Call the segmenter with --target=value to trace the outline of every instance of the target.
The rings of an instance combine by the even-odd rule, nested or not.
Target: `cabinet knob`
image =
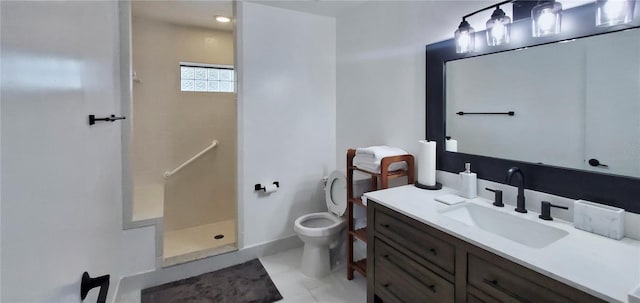
[[[484,277],[483,282],[490,285],[497,290],[515,299],[520,302],[530,302],[530,301],[522,297],[518,294],[499,284],[498,279],[493,279],[485,278]]]
[[[434,293],[438,292],[436,290],[436,286],[434,285],[429,285],[428,288]]]
[[[430,248],[429,250],[435,257],[437,254],[437,250],[433,248]]]

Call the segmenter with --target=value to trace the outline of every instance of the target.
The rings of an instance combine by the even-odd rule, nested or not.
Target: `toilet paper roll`
[[[453,139],[447,139],[445,142],[445,150],[448,151],[453,152],[457,152],[458,144],[457,140]]]
[[[278,186],[274,184],[266,184],[265,187],[264,192],[267,193],[272,193],[277,191],[278,190]]]
[[[420,140],[419,143],[420,143],[418,172],[418,182],[423,185],[430,186],[435,186],[436,182],[436,142],[432,141]]]

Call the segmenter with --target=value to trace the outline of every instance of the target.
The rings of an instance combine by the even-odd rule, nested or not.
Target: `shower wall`
[[[218,221],[236,218],[236,95],[231,93],[180,92],[180,62],[233,65],[233,33],[200,28],[183,26],[134,16],[132,24],[133,46],[133,70],[137,79],[133,84],[133,137],[134,183],[136,188],[147,186],[162,186],[165,182],[163,173],[173,169],[210,144],[215,139],[219,141],[218,146],[167,180],[167,185],[164,189],[164,214],[165,230],[175,230]]]

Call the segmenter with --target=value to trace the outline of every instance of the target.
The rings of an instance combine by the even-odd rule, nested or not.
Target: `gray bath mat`
[[[228,303],[255,302],[274,302],[282,299],[281,295],[264,268],[258,259],[254,259],[245,263],[237,265],[216,271],[142,290],[141,303],[200,303],[219,302]]]

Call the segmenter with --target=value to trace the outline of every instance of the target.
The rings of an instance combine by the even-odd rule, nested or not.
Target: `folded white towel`
[[[360,148],[356,148],[356,156],[367,157],[374,158],[379,160],[385,157],[401,155],[408,154],[405,150],[399,148],[387,146],[370,146],[372,147]]]
[[[363,157],[358,155],[353,158],[353,165],[361,169],[371,172],[376,173],[380,173],[381,159],[377,159],[369,157]],[[406,162],[396,162],[389,165],[388,171],[406,170],[407,166]]]
[[[465,200],[465,198],[456,195],[450,194],[445,195],[436,197],[435,196],[435,200],[448,205],[452,205],[464,202]]]

